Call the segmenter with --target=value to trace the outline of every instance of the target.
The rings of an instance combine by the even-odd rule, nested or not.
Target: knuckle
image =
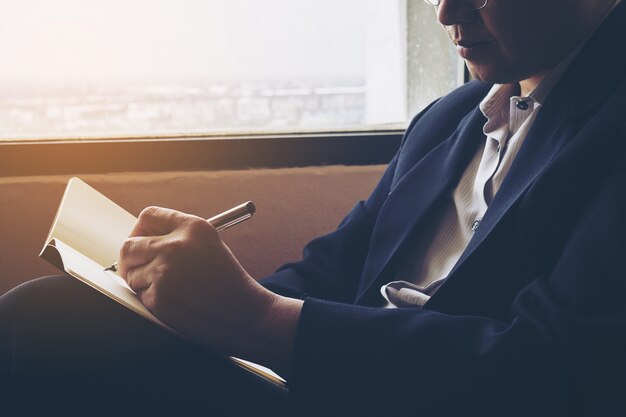
[[[171,275],[172,271],[172,267],[169,264],[165,263],[161,263],[155,268],[154,275],[154,281],[157,285],[163,282],[168,280]]]
[[[128,255],[131,252],[135,242],[136,241],[132,238],[127,238],[123,243],[121,248],[120,251],[120,257],[124,257]]]
[[[152,239],[147,239],[145,242],[147,247],[147,251],[151,253],[158,253],[160,249],[160,243],[158,240]]]
[[[154,216],[159,212],[160,208],[156,206],[149,206],[145,208],[144,208],[139,215],[139,219],[145,218],[146,217],[152,217]]]
[[[162,249],[165,256],[170,257],[175,256],[179,256],[180,252],[184,251],[186,244],[184,240],[180,238],[170,238],[164,244]]]
[[[217,236],[217,232],[213,225],[204,219],[200,218],[194,218],[189,221],[189,231],[192,238],[209,239],[215,239]]]

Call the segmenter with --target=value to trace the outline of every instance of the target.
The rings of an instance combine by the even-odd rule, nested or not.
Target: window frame
[[[376,165],[389,163],[397,151],[404,135],[406,125],[377,126],[331,131],[243,132],[144,136],[140,137],[121,137],[0,140],[0,177],[97,174],[123,172],[205,171],[214,170],[231,170],[336,165]],[[459,60],[458,78],[460,83],[467,83],[472,79],[463,61]]]
[[[115,138],[21,141],[0,141],[0,177],[48,175],[73,175],[121,172],[236,170],[244,169],[339,165],[372,165],[388,163],[396,152],[403,136],[404,129],[395,128],[387,130],[345,131],[305,133],[213,134],[193,136],[188,135],[130,138]]]

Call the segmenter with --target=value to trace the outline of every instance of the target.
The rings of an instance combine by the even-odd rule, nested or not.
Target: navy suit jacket
[[[482,127],[486,121],[477,106],[492,86],[476,82],[469,83],[431,105],[416,117],[408,129],[400,149],[368,200],[357,204],[334,232],[313,241],[305,247],[303,260],[284,266],[262,282],[276,292],[305,299],[297,333],[290,381],[290,396],[305,409],[344,411],[351,415],[380,415],[393,412],[426,416],[626,416],[626,46],[626,4],[621,4],[599,28],[548,97],[505,180],[470,243],[444,284],[423,308],[383,309],[379,287],[393,278],[398,252],[411,233],[420,233],[435,216],[441,202],[452,191],[483,138]]]

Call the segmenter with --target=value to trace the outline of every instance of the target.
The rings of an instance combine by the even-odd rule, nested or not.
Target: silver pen
[[[228,210],[206,220],[212,224],[218,232],[226,229],[250,218],[256,212],[256,207],[252,201],[247,202],[242,204]],[[104,271],[108,271],[117,272],[118,262],[114,262],[110,267],[104,269]]]

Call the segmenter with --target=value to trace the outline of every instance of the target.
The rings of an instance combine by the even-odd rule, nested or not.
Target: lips
[[[484,50],[490,43],[486,41],[477,41],[471,40],[461,39],[455,42],[457,46],[457,51],[461,57],[461,58],[469,60],[476,58],[478,54]]]

